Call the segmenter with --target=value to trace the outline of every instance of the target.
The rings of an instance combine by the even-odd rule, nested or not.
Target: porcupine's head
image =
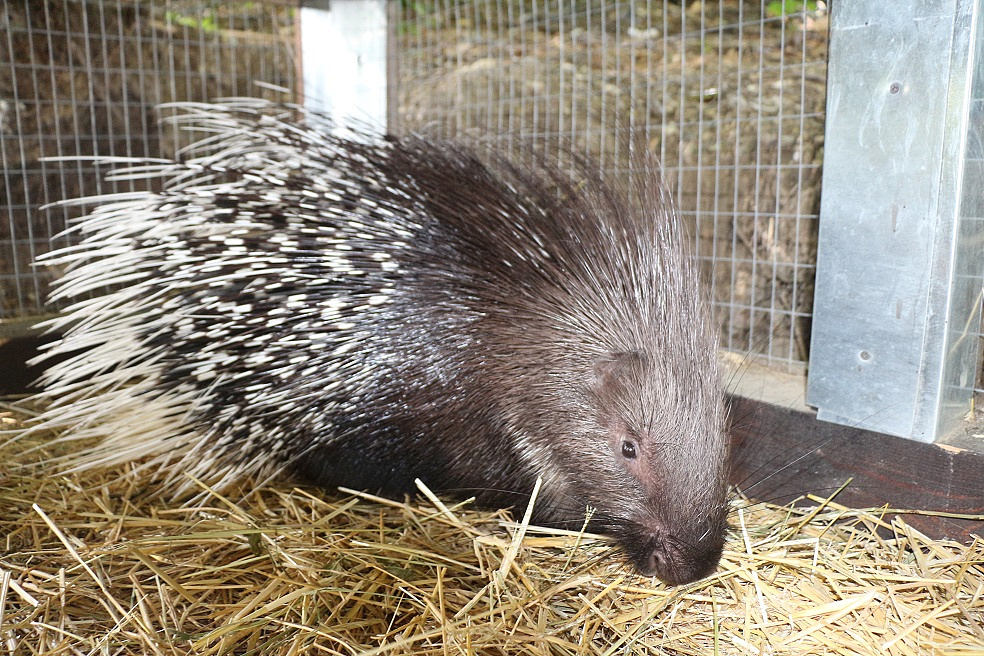
[[[562,282],[543,285],[543,322],[531,322],[542,327],[542,366],[525,397],[525,420],[540,425],[533,431],[519,432],[530,459],[542,464],[542,474],[554,488],[543,514],[549,519],[563,519],[590,511],[592,528],[614,536],[637,570],[671,583],[686,583],[713,572],[721,555],[726,528],[728,439],[716,352],[717,341],[697,281],[696,271],[686,252],[671,202],[655,178],[648,178],[631,195],[633,201],[598,178],[572,190],[560,220],[573,233],[558,240],[544,266],[564,270],[547,276]]]

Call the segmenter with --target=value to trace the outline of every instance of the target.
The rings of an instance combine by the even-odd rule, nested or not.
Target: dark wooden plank
[[[851,483],[835,498],[837,502],[848,507],[861,508],[888,506],[901,509],[984,515],[984,454],[923,443],[819,421],[811,414],[794,411],[738,397],[731,397],[733,454],[732,481],[754,499],[786,503],[810,492],[826,498],[850,479]],[[904,521],[935,539],[948,538],[968,541],[975,535],[984,537],[984,521],[980,521],[907,514]]]
[[[39,353],[38,349],[45,343],[45,338],[38,336],[19,336],[10,338],[0,338],[0,395],[18,395],[34,391],[33,383],[41,372],[41,368],[28,366],[28,361]]]

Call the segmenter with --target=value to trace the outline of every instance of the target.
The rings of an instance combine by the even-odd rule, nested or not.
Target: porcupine
[[[100,445],[69,456],[74,467],[144,458],[171,474],[165,486],[188,485],[185,473],[220,487],[248,476],[290,471],[318,484],[397,494],[412,491],[417,477],[434,491],[472,495],[484,506],[522,506],[541,477],[533,520],[547,525],[588,528],[610,534],[639,571],[676,584],[699,579],[714,570],[723,550],[727,508],[725,415],[715,352],[716,339],[669,196],[656,173],[629,185],[609,182],[584,162],[571,175],[532,157],[520,165],[473,146],[415,136],[336,136],[311,115],[297,117],[297,108],[241,99],[213,104],[187,104],[171,121],[207,137],[174,160],[137,161],[115,172],[116,177],[160,177],[162,191],[108,195],[80,222],[81,244],[55,252],[45,261],[67,267],[51,294],[54,302],[81,298],[50,328],[63,334],[48,356],[71,356],[46,371],[44,425],[67,426],[68,440],[102,434]]]

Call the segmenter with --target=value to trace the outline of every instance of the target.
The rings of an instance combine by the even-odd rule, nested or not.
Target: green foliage
[[[208,11],[202,12],[199,16],[187,15],[174,11],[170,10],[166,12],[165,17],[168,23],[173,23],[185,27],[193,29],[199,29],[209,33],[217,31],[218,27],[216,21],[214,12]]]
[[[816,0],[772,0],[766,4],[766,14],[770,17],[784,17],[798,14],[815,12],[818,8]]]
[[[398,32],[402,35],[416,35],[418,31],[418,23],[414,18],[421,16],[426,16],[434,12],[434,7],[426,3],[415,0],[400,0],[402,10],[401,15],[409,18],[400,21],[398,25]]]

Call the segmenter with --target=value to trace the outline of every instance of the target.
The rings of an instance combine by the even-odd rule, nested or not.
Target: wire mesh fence
[[[48,273],[30,265],[38,254],[68,242],[60,235],[79,208],[41,208],[63,199],[129,190],[133,183],[108,183],[91,159],[95,157],[158,157],[172,155],[181,143],[177,133],[162,132],[157,125],[157,105],[177,101],[200,101],[227,95],[262,95],[269,92],[254,83],[258,81],[295,89],[294,30],[295,8],[282,2],[224,2],[216,0],[179,0],[148,2],[137,0],[0,0],[0,189],[0,318],[32,317],[42,312]],[[89,158],[54,162],[49,158]]]
[[[739,352],[762,354],[771,363],[795,367],[807,359],[813,284],[825,96],[826,16],[817,2],[618,2],[610,0],[443,0],[394,4],[395,61],[399,86],[396,130],[427,128],[431,133],[496,135],[504,150],[530,140],[565,145],[556,155],[563,161],[579,149],[618,176],[630,165],[626,145],[642,140],[658,155],[680,211],[696,236],[696,247],[723,331],[723,346]],[[56,237],[76,208],[38,209],[59,199],[124,190],[120,183],[106,183],[90,161],[52,162],[43,158],[87,156],[160,157],[175,153],[178,137],[157,128],[158,103],[268,93],[256,81],[298,90],[295,2],[257,2],[97,0],[1,0],[0,71],[0,318],[31,316],[41,312],[47,275],[30,267],[36,255],[64,242]]]
[[[471,131],[500,135],[503,148],[513,147],[516,134],[546,142],[564,138],[617,174],[626,165],[625,144],[641,135],[658,155],[680,211],[696,236],[696,247],[723,331],[723,347],[740,352],[760,354],[770,363],[795,367],[807,359],[819,206],[827,47],[826,17],[822,3],[709,1],[697,3],[539,0],[404,2],[396,28],[399,32],[400,119],[404,128],[427,129],[453,134]]]

